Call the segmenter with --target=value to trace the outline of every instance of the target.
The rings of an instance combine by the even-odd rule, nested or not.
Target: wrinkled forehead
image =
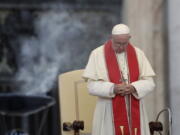
[[[130,36],[129,34],[121,34],[119,35],[112,35],[112,39],[115,40],[129,40]]]

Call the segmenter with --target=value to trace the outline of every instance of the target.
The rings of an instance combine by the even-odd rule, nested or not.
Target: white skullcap
[[[114,26],[112,30],[112,35],[126,34],[129,34],[130,32],[130,30],[128,26],[124,24],[118,24]]]

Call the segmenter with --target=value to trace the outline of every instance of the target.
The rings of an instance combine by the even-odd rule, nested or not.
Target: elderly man
[[[143,101],[144,97],[152,91],[155,87],[153,77],[155,74],[149,62],[143,52],[138,48],[132,45],[131,45],[129,41],[131,37],[129,27],[123,24],[118,24],[113,27],[112,32],[112,38],[103,45],[99,47],[92,51],[87,65],[83,75],[88,81],[88,89],[90,94],[98,97],[98,99],[94,115],[92,135],[150,135],[149,130],[147,117]]]

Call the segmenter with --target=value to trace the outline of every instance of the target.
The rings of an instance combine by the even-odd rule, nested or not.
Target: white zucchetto
[[[125,34],[129,34],[130,32],[130,30],[128,26],[124,24],[118,24],[114,26],[112,30],[112,35],[116,35]]]

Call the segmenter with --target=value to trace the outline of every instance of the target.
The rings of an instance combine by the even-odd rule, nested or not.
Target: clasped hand
[[[131,94],[137,91],[135,90],[137,89],[133,88],[135,87],[130,84],[123,83],[121,84],[115,84],[114,88],[114,92],[116,95],[120,95],[123,96]]]

